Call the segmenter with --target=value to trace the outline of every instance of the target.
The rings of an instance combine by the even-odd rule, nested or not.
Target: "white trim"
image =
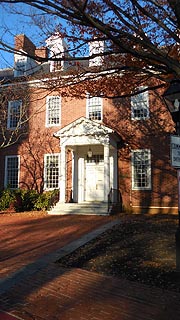
[[[60,154],[58,153],[46,153],[48,154],[44,154],[44,190],[53,190],[59,188],[59,174],[58,177],[58,187],[56,188],[47,188],[47,174],[46,169],[47,159],[49,155],[49,157],[52,156],[58,156],[58,163],[59,173],[60,171]]]
[[[98,96],[97,97],[95,96],[90,96],[89,92],[88,94],[87,92],[86,99],[86,117],[91,120],[99,122],[102,122],[103,120],[103,98]],[[101,118],[100,120],[96,119],[90,119],[89,114],[89,107],[91,107],[90,100],[90,99],[94,99],[92,98],[96,98],[100,99],[100,106]]]
[[[111,71],[110,69],[107,75],[107,71],[100,71],[97,76],[97,72],[88,72],[85,77],[84,73],[80,74],[79,75],[75,80],[73,76],[66,75],[62,75],[59,77],[51,77],[43,78],[36,80],[21,81],[16,83],[7,83],[2,85],[2,87],[16,86],[23,85],[27,85],[27,83],[29,87],[34,87],[43,89],[47,90],[47,87],[46,82],[53,82],[57,80],[62,80],[63,79],[67,80],[70,79],[68,83],[68,81],[66,82],[66,86],[79,83],[80,79],[82,81],[89,79],[89,80],[93,80],[95,76],[96,80],[103,78],[105,74],[107,78],[110,78],[112,74],[113,76],[115,75],[121,78],[123,75],[123,73],[119,73],[119,70],[117,69],[112,69]]]
[[[27,63],[27,61],[28,59],[26,55],[24,55],[22,54],[24,53],[26,54],[26,52],[22,50],[19,50],[23,53],[21,54],[14,54],[14,77],[21,77],[26,75]]]
[[[131,119],[134,120],[144,120],[149,119],[149,91],[147,90],[139,93],[139,91],[144,90],[147,88],[148,89],[146,86],[140,86],[139,88],[138,86],[137,94],[133,96],[131,96]],[[139,110],[139,109],[136,105],[135,100],[137,100],[139,95],[143,95],[143,99],[142,100],[144,103],[144,107],[143,105],[141,109],[143,109],[147,111],[147,112],[146,116],[135,116],[134,112],[136,111],[134,110]]]
[[[61,145],[60,160],[60,174],[59,179],[60,195],[60,202],[65,203],[66,197],[66,147]]]
[[[82,203],[85,199],[85,161],[84,157],[79,157],[78,160],[78,203]]]
[[[61,100],[61,96],[57,95],[48,95],[46,98],[46,119],[45,123],[46,127],[57,127],[61,126],[61,106],[62,102]],[[59,110],[59,121],[58,123],[50,124],[49,123],[49,101],[53,98],[59,98],[59,105],[60,103]]]
[[[18,99],[20,100],[14,100],[8,101],[8,110],[7,125],[7,129],[13,130],[17,128],[21,128],[21,124],[22,108],[22,100]],[[11,127],[10,125],[11,119],[11,108],[15,107],[14,106],[15,101],[16,102],[19,102],[19,118],[16,126],[15,127]]]
[[[150,190],[152,189],[151,182],[151,150],[149,149],[135,149],[137,150],[132,150],[131,153],[131,164],[132,180],[132,190]],[[143,152],[147,152],[148,154],[148,159],[150,164],[149,167],[148,173],[149,185],[146,187],[138,187],[134,186],[134,154],[140,152],[138,153]]]
[[[7,167],[8,159],[13,158],[17,158],[18,160],[18,171],[17,182],[18,180],[17,185],[18,185],[17,188],[12,188],[10,189],[15,189],[19,188],[20,174],[20,155],[10,155],[8,156],[9,155],[5,156],[5,167],[4,182],[4,186],[5,188],[8,187],[8,182],[7,180],[8,176],[7,171]]]

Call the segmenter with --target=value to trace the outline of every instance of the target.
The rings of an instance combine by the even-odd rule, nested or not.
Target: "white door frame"
[[[101,151],[103,145],[104,163],[104,201],[107,202],[108,200],[108,195],[111,187],[117,188],[117,178],[114,177],[117,175],[117,143],[120,139],[115,135],[113,130],[106,126],[83,117],[78,119],[72,123],[61,129],[54,135],[60,139],[60,146],[61,150],[60,155],[61,162],[60,163],[60,178],[59,176],[60,184],[60,201],[64,203],[65,202],[66,188],[66,150],[71,149],[73,153],[73,162],[72,179],[73,185],[72,189],[73,195],[73,200],[76,202],[83,202],[85,199],[85,182],[84,173],[85,159],[89,146],[101,146]],[[83,147],[86,152],[82,153]]]
[[[98,163],[96,162],[88,163],[86,159],[85,161],[85,168],[84,183],[85,201],[104,201],[104,155],[103,157],[103,161]]]

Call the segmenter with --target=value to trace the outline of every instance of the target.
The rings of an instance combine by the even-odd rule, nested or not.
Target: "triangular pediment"
[[[78,136],[85,136],[92,135],[90,136],[97,135],[102,136],[113,133],[114,131],[108,127],[96,121],[90,120],[88,118],[82,117],[62,128],[56,133],[54,134],[55,136],[60,138],[64,137],[68,137],[73,136],[73,137]]]

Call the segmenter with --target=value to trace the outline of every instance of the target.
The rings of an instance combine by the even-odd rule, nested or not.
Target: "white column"
[[[74,202],[78,202],[78,195],[77,191],[78,189],[78,163],[77,154],[76,150],[73,150],[73,155],[72,172],[72,184],[73,194],[73,198]]]
[[[110,168],[109,149],[110,148],[109,143],[108,143],[104,145],[104,201],[107,202],[108,200],[108,196],[110,189]]]
[[[84,167],[84,158],[79,158],[78,161],[78,202],[80,203],[84,201],[84,186],[85,188],[84,184],[85,182],[84,172],[85,168]]]
[[[60,157],[61,161],[60,162],[60,202],[65,203],[66,197],[66,150],[64,146],[61,146],[61,150]]]
[[[113,152],[113,172],[112,170],[113,174],[113,182],[112,187],[116,189],[118,189],[118,158],[117,149],[114,149]]]

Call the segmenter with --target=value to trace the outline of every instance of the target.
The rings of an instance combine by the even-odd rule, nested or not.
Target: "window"
[[[100,97],[92,97],[88,96],[87,99],[87,117],[91,120],[100,120],[98,121],[102,120],[102,98]]]
[[[45,180],[45,189],[55,189],[59,187],[59,154],[48,154],[46,155],[45,156]]]
[[[89,61],[89,67],[98,66],[102,65],[104,58],[105,45],[104,41],[94,41],[90,43],[89,44],[89,56],[95,55],[93,59],[92,57]]]
[[[58,60],[56,61],[51,60],[50,63],[50,72],[58,71],[62,70],[62,68],[63,64],[61,60],[59,62]],[[55,56],[55,58],[59,58],[57,57]]]
[[[143,120],[149,118],[149,96],[148,91],[143,92],[139,93],[136,95],[131,97],[131,118],[135,120]],[[143,90],[146,88],[144,87],[140,87],[138,91]]]
[[[5,161],[5,184],[4,182],[5,187],[8,187],[12,189],[17,189],[19,186],[19,175],[20,157],[18,156],[6,156]]]
[[[23,57],[22,58],[18,58],[17,62],[16,60],[15,69],[15,75],[16,77],[25,75],[26,71],[26,68],[27,58]]]
[[[151,157],[150,150],[145,149],[143,150],[137,150],[132,152],[132,189],[140,190],[147,189],[151,189]]]
[[[87,155],[87,163],[94,163],[98,164],[99,163],[103,163],[104,161],[104,155],[100,155],[98,154],[96,155],[92,155],[92,157],[88,157]]]
[[[61,103],[61,98],[58,96],[49,96],[48,98],[47,96],[46,107],[46,124],[47,126],[51,126],[60,125],[60,121]]]
[[[8,104],[8,115],[7,128],[10,129],[14,129],[21,126],[20,119],[21,121],[21,113],[22,105],[22,101],[18,100],[13,100],[15,101],[9,101]]]

